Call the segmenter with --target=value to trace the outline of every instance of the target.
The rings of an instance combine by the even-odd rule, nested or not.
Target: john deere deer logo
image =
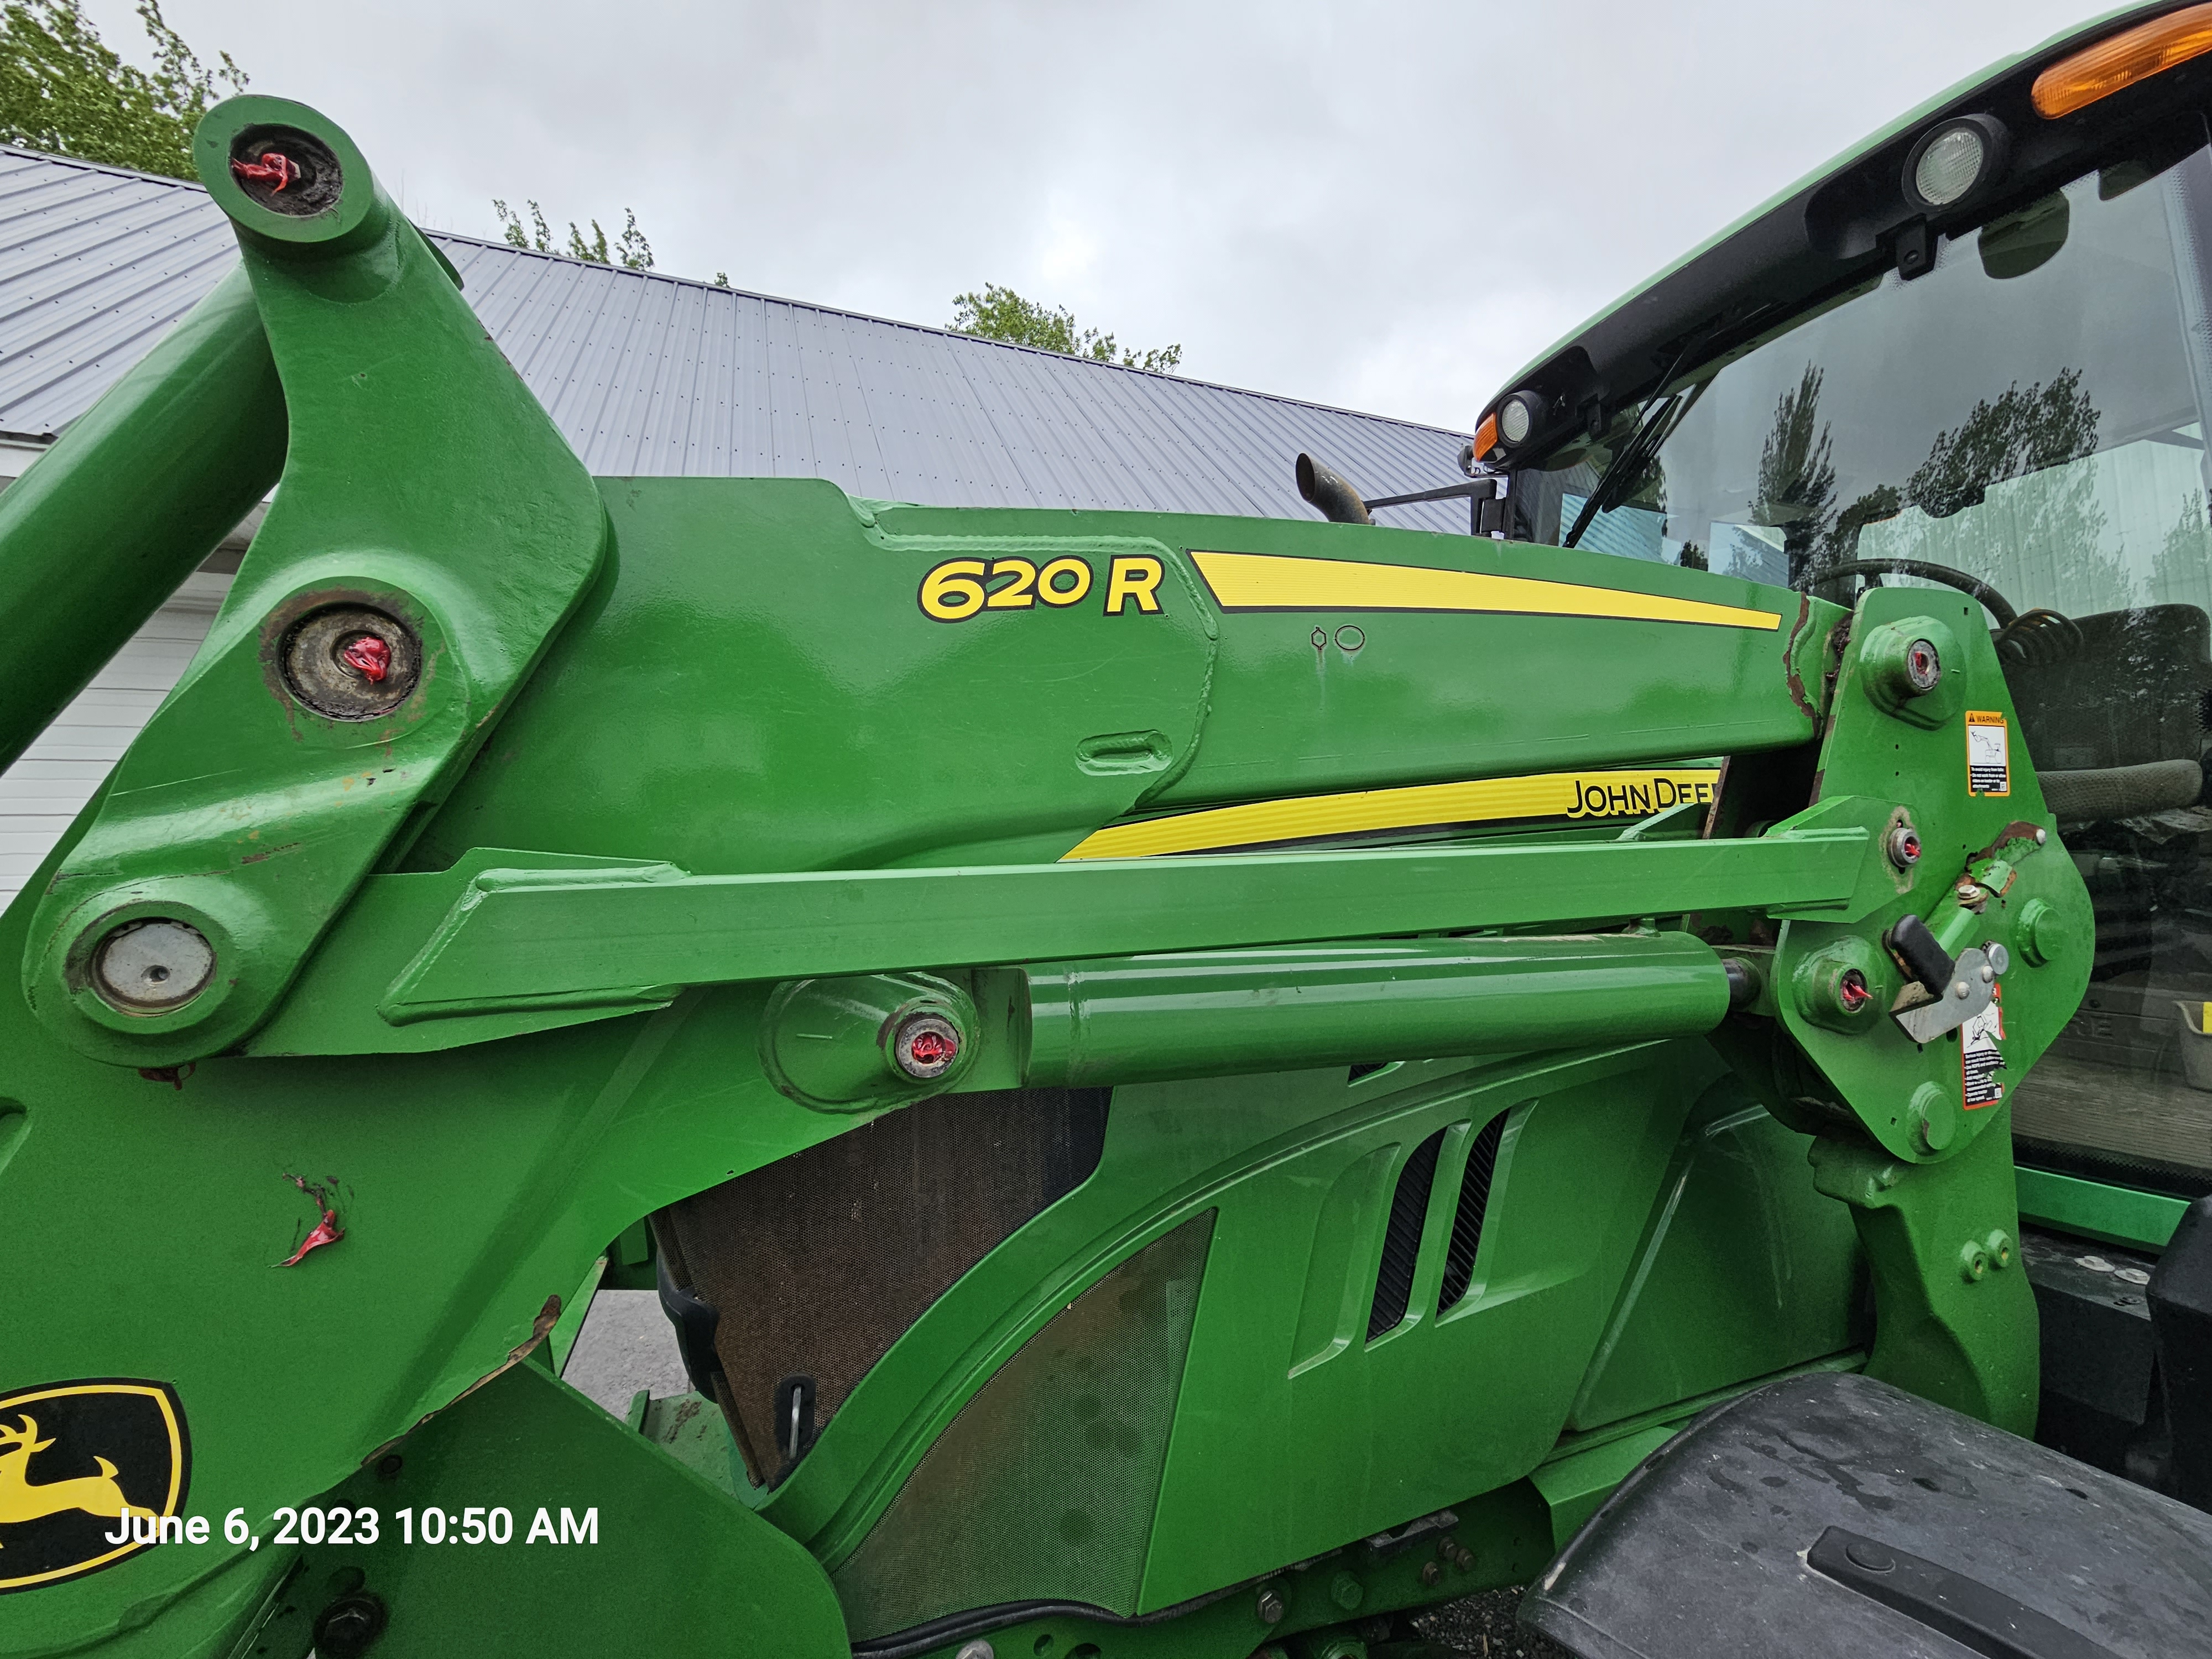
[[[40,1439],[37,1421],[26,1414],[14,1429],[0,1423],[0,1524],[21,1523],[74,1509],[93,1516],[115,1517],[123,1515],[128,1504],[115,1480],[117,1467],[104,1456],[94,1455],[100,1474],[33,1485],[27,1477],[30,1457],[55,1445],[52,1439]]]
[[[155,1518],[179,1513],[188,1485],[189,1455],[182,1409],[173,1390],[165,1383],[132,1379],[88,1379],[42,1385],[0,1395],[0,1594],[53,1583],[115,1565],[144,1547],[128,1516]]]

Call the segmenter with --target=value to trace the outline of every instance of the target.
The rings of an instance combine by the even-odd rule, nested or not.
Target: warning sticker
[[[1968,792],[1971,796],[2009,796],[2010,791],[2008,726],[2002,713],[1969,710],[1965,714],[1968,772]]]
[[[1995,987],[1990,1006],[1965,1022],[1960,1031],[1964,1103],[1968,1110],[1996,1103],[2003,1096],[2003,1087],[1995,1078],[2004,1064],[2000,1045],[2004,1035],[2002,1021],[2002,987]]]

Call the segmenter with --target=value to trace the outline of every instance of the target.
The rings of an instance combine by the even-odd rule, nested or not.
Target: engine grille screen
[[[1024,1090],[945,1095],[892,1112],[831,1139],[685,1200],[659,1214],[694,1293],[720,1310],[714,1343],[738,1421],[731,1425],[757,1482],[779,1470],[775,1390],[781,1378],[803,1374],[815,1378],[814,1419],[826,1425],[860,1378],[927,1309],[988,1252],[1092,1173],[1102,1152],[1109,1090]]]
[[[922,1458],[861,1544],[831,1576],[854,1636],[865,1640],[959,1612],[1024,1600],[1073,1601],[1127,1615],[1133,1613],[1213,1221],[1210,1211],[1183,1224],[1119,1266],[1030,1338],[971,1399]]]

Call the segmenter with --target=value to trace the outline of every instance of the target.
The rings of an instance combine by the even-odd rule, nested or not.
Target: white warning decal
[[[2003,797],[2010,794],[2008,731],[2005,717],[2002,713],[1969,710],[1965,714],[1969,795]]]
[[[1968,1109],[1991,1105],[2003,1098],[2003,1088],[1995,1076],[2004,1066],[2001,1045],[2004,1035],[2002,1020],[2002,987],[1996,987],[1988,1008],[1967,1019],[1960,1030],[1964,1103]]]

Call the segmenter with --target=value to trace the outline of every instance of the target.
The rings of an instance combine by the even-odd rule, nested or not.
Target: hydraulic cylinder
[[[1607,1044],[1705,1033],[1729,1011],[1729,981],[1721,959],[1705,942],[1680,932],[1565,937],[1509,936],[1352,942],[1060,963],[1027,967],[1030,1012],[1026,1082],[1032,1085],[1115,1084],[1310,1066]]]

